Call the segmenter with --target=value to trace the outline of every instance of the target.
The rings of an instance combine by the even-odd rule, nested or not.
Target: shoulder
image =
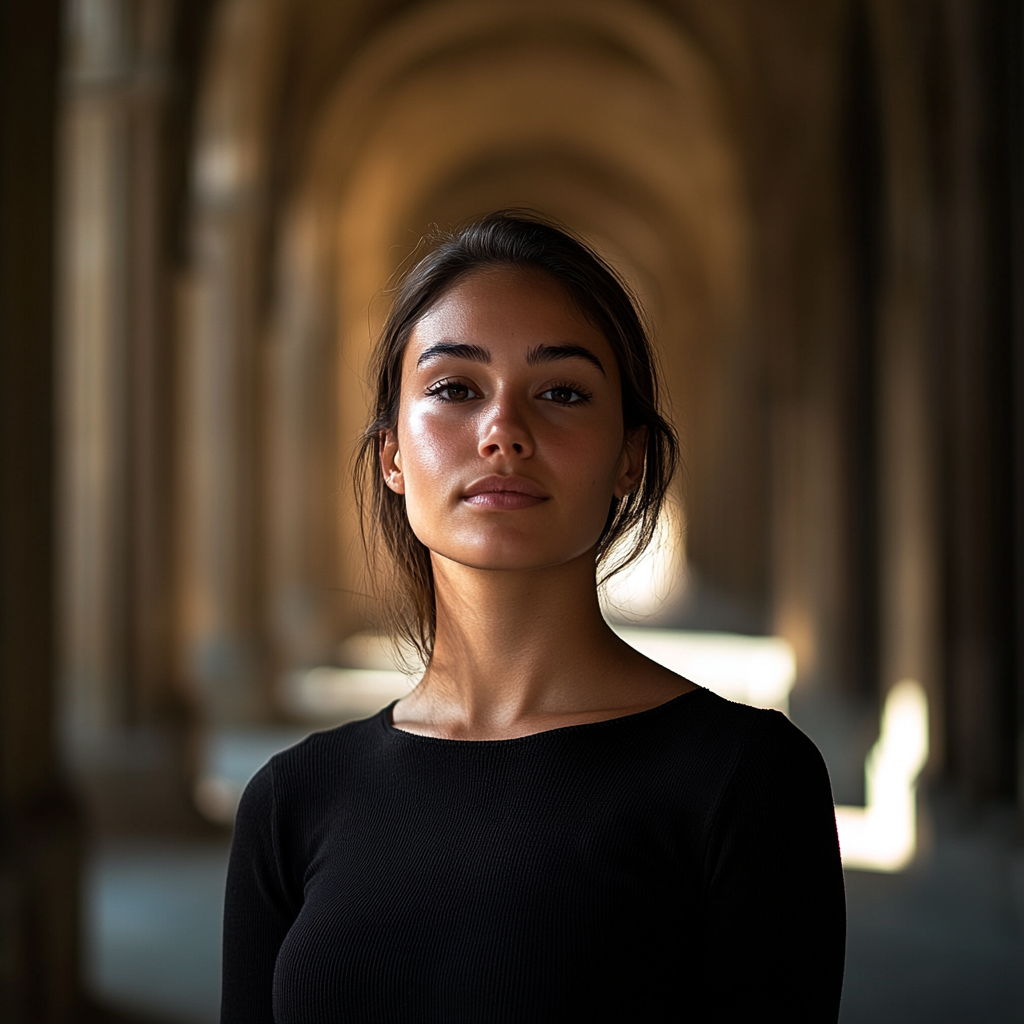
[[[334,728],[313,732],[299,742],[275,754],[260,772],[270,774],[278,798],[295,792],[313,794],[319,782],[329,783],[372,757],[384,734],[382,719],[386,709],[369,718],[351,722]]]
[[[718,778],[711,817],[715,829],[730,828],[742,822],[744,828],[770,823],[775,830],[789,826],[814,824],[826,836],[835,837],[834,810],[830,780],[825,762],[813,741],[783,714],[777,711],[754,709],[715,698],[718,703],[715,734],[721,745]]]
[[[298,743],[274,755],[251,779],[244,790],[236,817],[235,830],[237,846],[260,846],[273,849],[284,876],[293,877],[295,866],[305,864],[328,822],[332,820],[341,800],[354,789],[349,780],[366,774],[366,764],[373,759],[374,744],[382,733],[381,713],[368,719],[313,733]]]
[[[825,763],[815,743],[787,717],[778,711],[747,709],[753,712],[750,727],[739,750],[734,772],[737,782],[746,779],[751,781],[762,780],[765,785],[777,785],[781,783],[801,789],[825,786],[831,801],[831,790]]]
[[[238,813],[239,819],[303,815],[309,809],[337,795],[342,778],[359,773],[360,767],[373,757],[373,749],[383,733],[381,722],[383,711],[370,718],[315,732],[271,757],[248,782],[243,793]]]
[[[696,760],[722,779],[736,771],[739,766],[764,760],[779,763],[792,759],[820,759],[817,749],[809,738],[784,715],[777,711],[760,709],[730,701],[702,688],[677,698],[646,716],[637,716],[637,724],[652,740],[658,733],[663,737],[665,747],[672,756],[686,754],[686,760]]]
[[[812,740],[784,714],[776,710],[756,708],[732,702],[711,694],[715,709],[713,716],[714,724],[721,736],[730,735],[737,755],[743,761],[749,763],[763,759],[770,763],[781,764],[793,760],[823,764],[820,753]]]
[[[606,747],[628,777],[646,779],[660,798],[684,806],[697,834],[705,831],[724,812],[741,813],[747,804],[761,802],[768,805],[792,793],[812,791],[831,808],[831,790],[823,760],[811,740],[781,713],[734,703],[702,688],[624,721],[622,731],[609,732]]]
[[[714,745],[728,770],[728,782],[733,786],[762,779],[766,785],[784,781],[804,782],[815,779],[828,785],[827,770],[820,752],[812,740],[786,716],[779,711],[760,709],[732,702],[708,692],[703,703],[702,726],[708,742]]]
[[[669,703],[662,715],[652,716],[644,738],[654,741],[654,732],[661,733],[659,742],[650,744],[650,750],[659,749],[665,766],[677,780],[684,776],[698,791],[711,820],[724,810],[758,806],[767,814],[784,802],[812,802],[832,810],[831,786],[825,764],[814,742],[782,713],[735,703],[706,690],[700,690]]]
[[[670,702],[666,707],[666,723],[673,732],[685,734],[687,743],[697,741],[698,745],[712,748],[721,761],[736,761],[766,757],[770,759],[789,758],[821,760],[815,744],[784,715],[778,711],[761,709],[733,702],[704,688]]]

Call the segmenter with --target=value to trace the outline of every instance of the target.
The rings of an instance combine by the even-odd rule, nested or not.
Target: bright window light
[[[659,518],[651,542],[637,560],[602,584],[599,590],[600,603],[606,617],[616,621],[638,623],[657,615],[662,609],[677,604],[687,586],[686,558],[681,514],[674,504],[668,502]]]
[[[889,872],[901,871],[914,859],[917,843],[916,782],[928,756],[928,704],[923,688],[915,680],[903,680],[890,690],[883,711],[880,736],[865,761],[866,807],[836,806],[836,818],[844,867]]]
[[[790,693],[796,677],[796,663],[792,647],[782,638],[731,634],[652,629],[640,627],[612,627],[621,638],[650,659],[730,700],[763,708],[772,708],[788,714]]]
[[[408,695],[418,680],[395,669],[357,668],[338,668],[327,666],[320,666],[295,673],[288,679],[281,695],[282,703],[286,710],[297,717],[352,719],[370,716],[393,701]]]
[[[629,644],[654,661],[731,700],[788,713],[789,694],[795,679],[795,659],[791,646],[782,638],[613,626],[616,633]],[[332,717],[361,712],[368,716],[392,700],[407,695],[418,679],[400,672],[386,643],[371,634],[361,634],[345,642],[342,653],[350,667],[338,668],[322,666],[298,672],[288,679],[281,695],[286,710],[298,716]]]

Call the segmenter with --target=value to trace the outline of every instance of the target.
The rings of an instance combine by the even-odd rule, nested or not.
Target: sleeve
[[[274,970],[279,949],[297,913],[297,907],[289,895],[282,871],[276,819],[277,811],[272,760],[251,780],[243,794],[237,814],[228,868],[224,915],[221,1024],[273,1024],[272,993]]]
[[[834,1024],[838,1019],[844,969],[846,933],[845,893],[830,782],[823,759],[814,744],[780,713],[765,712],[741,753],[711,821],[705,866],[706,956],[709,1020],[728,1022],[766,1020]]]

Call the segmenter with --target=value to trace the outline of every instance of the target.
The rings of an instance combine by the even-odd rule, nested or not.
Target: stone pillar
[[[78,0],[67,7],[65,95],[62,114],[62,185],[60,229],[61,313],[58,373],[60,630],[64,736],[77,759],[100,747],[110,731],[123,723],[127,696],[127,558],[129,549],[128,454],[129,330],[127,310],[129,252],[129,125],[126,86],[130,72],[129,21],[125,0]]]
[[[55,0],[4,0],[0,5],[0,250],[0,654],[0,1015],[11,1024],[48,1024],[75,1020],[79,999],[79,825],[75,809],[59,773],[55,723],[53,543],[53,213],[60,4]]]
[[[939,353],[937,429],[942,446],[942,504],[944,512],[945,578],[943,642],[948,709],[948,771],[974,798],[1010,798],[1017,787],[1015,607],[1021,601],[1010,555],[1016,546],[1014,518],[1020,516],[1019,496],[1014,493],[1013,389],[1015,310],[1020,278],[1018,223],[1012,223],[1020,184],[1012,153],[1021,144],[1020,100],[1021,5],[947,0],[933,13],[929,62],[935,220],[934,344]]]
[[[210,720],[220,724],[257,718],[262,714],[258,529],[260,509],[258,480],[260,427],[258,415],[259,367],[253,311],[247,300],[255,297],[253,277],[260,245],[246,203],[233,208],[201,210],[195,230],[196,264],[186,287],[181,345],[183,411],[180,449],[185,507],[181,545],[184,555],[182,592],[186,674],[195,682],[196,696]]]
[[[127,583],[131,596],[126,612],[128,689],[126,713],[130,722],[176,721],[181,710],[180,678],[174,662],[174,516],[175,512],[173,426],[176,380],[169,236],[174,232],[178,196],[173,189],[172,154],[167,122],[173,94],[178,103],[190,68],[172,64],[171,47],[175,16],[180,17],[177,0],[134,0],[132,75],[127,97],[129,106],[127,240],[130,253],[126,315],[130,343],[126,378],[131,429],[126,448],[130,526]]]
[[[73,751],[82,756],[103,743],[111,730],[152,719],[173,693],[171,428],[173,379],[164,254],[163,121],[168,82],[167,52],[173,11],[170,0],[76,0],[67,6],[62,132],[60,245],[59,454],[60,621],[65,733]]]
[[[183,497],[180,542],[180,610],[184,666],[208,720],[220,724],[257,720],[267,714],[268,700],[263,554],[264,459],[263,382],[268,270],[266,226],[268,140],[275,93],[281,6],[274,0],[225,0],[213,20],[198,103],[192,187],[190,268],[181,288],[181,412],[178,444]]]
[[[1010,603],[998,591],[1000,564],[999,516],[1007,503],[997,489],[1001,423],[1005,415],[997,376],[991,281],[994,273],[985,214],[983,71],[977,61],[982,4],[953,2],[940,5],[934,16],[931,42],[932,116],[935,223],[935,297],[934,340],[942,369],[935,380],[941,412],[936,418],[943,453],[941,482],[945,541],[944,646],[948,709],[948,769],[976,796],[992,796],[999,790],[1006,747],[1001,735],[1010,711],[1001,706],[1004,646],[998,634],[997,605]]]
[[[278,297],[268,354],[266,399],[267,447],[267,588],[271,630],[278,674],[335,660],[340,606],[353,603],[339,582],[338,516],[354,514],[340,496],[347,493],[346,462],[339,443],[336,410],[339,397],[351,402],[361,398],[360,382],[351,373],[342,378],[330,317],[320,298],[325,290],[325,229],[308,215],[294,218],[279,231]]]
[[[887,218],[885,252],[886,279],[882,282],[879,373],[880,584],[881,600],[880,672],[883,692],[905,677],[915,679],[925,688],[930,704],[930,748],[932,764],[944,763],[945,712],[939,657],[939,589],[941,585],[939,517],[932,393],[932,353],[929,348],[934,242],[926,121],[925,66],[926,17],[915,17],[910,5],[878,1],[871,6],[877,33],[883,96]]]

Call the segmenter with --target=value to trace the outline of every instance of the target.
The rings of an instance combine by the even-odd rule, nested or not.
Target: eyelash
[[[452,378],[446,378],[436,382],[427,388],[427,395],[443,403],[458,403],[472,397],[479,397],[470,386]],[[592,394],[577,384],[566,381],[558,381],[550,384],[539,394],[544,395],[557,391],[568,391],[578,397],[568,402],[558,402],[554,403],[565,406],[586,404],[592,399]],[[444,392],[455,387],[465,389],[468,393],[465,399],[456,399],[449,397],[445,397]]]
[[[455,399],[448,397],[444,397],[443,393],[449,389],[455,387],[464,388],[468,393],[467,398],[476,394],[470,386],[455,379],[449,378],[445,378],[433,384],[427,388],[427,394],[431,397],[441,402],[452,403],[456,403],[466,399]]]
[[[588,403],[593,396],[591,393],[577,384],[567,381],[558,381],[550,384],[541,394],[547,394],[554,391],[568,391],[579,397],[572,401],[555,404],[568,405],[582,405]]]

